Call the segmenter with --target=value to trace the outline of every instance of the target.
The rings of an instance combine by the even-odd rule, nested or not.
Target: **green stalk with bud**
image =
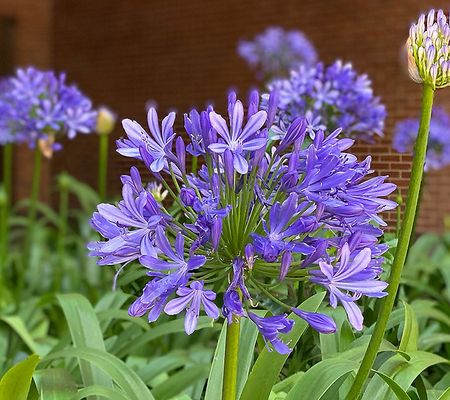
[[[388,320],[394,305],[414,226],[415,218],[417,211],[424,170],[433,100],[435,90],[450,85],[450,27],[447,19],[442,11],[431,10],[427,16],[421,15],[417,23],[412,25],[406,47],[408,54],[408,68],[410,76],[414,81],[423,85],[422,104],[420,123],[417,139],[415,145],[412,169],[405,211],[401,225],[396,251],[389,280],[388,296],[384,298],[374,331],[353,384],[347,398],[351,400],[358,399],[363,390],[365,382],[370,372],[380,347],[386,328]]]

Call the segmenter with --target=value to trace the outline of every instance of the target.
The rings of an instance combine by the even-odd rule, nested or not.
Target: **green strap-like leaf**
[[[398,400],[411,400],[410,396],[398,385],[395,381],[385,374],[379,371],[373,371],[382,378],[388,385],[397,397]]]
[[[208,376],[209,369],[209,365],[196,365],[194,366],[185,368],[172,376],[152,389],[152,392],[155,398],[159,400],[168,400],[181,393],[199,380]]]
[[[241,396],[240,400],[264,400],[268,399],[272,388],[277,381],[278,377],[283,366],[287,359],[288,355],[281,355],[274,351],[268,351],[266,347],[259,356],[252,369]],[[308,326],[306,322],[292,313],[289,318],[294,320],[295,324],[292,330],[289,334],[283,336],[283,340],[287,342],[292,348],[296,345]],[[302,303],[299,307],[304,310],[315,312],[322,302],[326,292],[322,292],[311,297]]]
[[[80,348],[71,348],[55,353],[50,354],[46,358],[50,360],[62,358],[78,358],[87,362],[95,366],[101,370],[113,380],[122,390],[128,400],[154,400],[153,395],[145,384],[136,373],[126,364],[121,360],[109,353],[98,349]]]
[[[67,370],[58,368],[49,368],[47,369],[43,369],[36,371],[33,377],[41,399],[50,400],[69,400],[73,394],[77,392],[77,384],[75,380]]]
[[[353,371],[357,369],[359,365],[357,362],[338,358],[331,358],[322,361],[315,365],[304,374],[300,378],[287,395],[286,400],[296,400],[300,399],[317,400],[323,399],[327,392],[335,383],[344,378]]]
[[[33,373],[39,361],[39,357],[36,355],[31,355],[31,356],[15,365],[5,373],[0,382],[0,400],[26,400],[29,392]]]
[[[413,351],[417,351],[419,332],[418,323],[413,309],[410,305],[403,301],[405,315],[403,331],[401,341],[399,346],[399,350],[404,352]]]
[[[77,392],[70,397],[70,400],[80,400],[85,399],[91,396],[95,396],[109,400],[129,400],[129,398],[115,389],[107,388],[97,385],[93,385],[82,389]]]
[[[75,348],[87,348],[105,351],[105,346],[101,329],[95,311],[87,299],[81,295],[77,294],[60,294],[57,297],[65,315],[72,339]],[[107,387],[112,387],[112,383],[111,379],[108,375],[94,367],[91,363],[80,360],[80,369],[83,381],[85,386],[96,385]]]

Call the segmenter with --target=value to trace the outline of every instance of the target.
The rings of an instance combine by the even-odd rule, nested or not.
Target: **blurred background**
[[[106,104],[117,113],[120,119],[127,117],[145,123],[145,103],[155,101],[161,113],[174,109],[179,111],[177,122],[180,129],[183,122],[181,114],[191,108],[213,102],[220,111],[224,108],[227,90],[232,86],[245,96],[249,89],[261,84],[236,51],[237,42],[243,38],[250,39],[270,25],[302,30],[317,48],[320,59],[327,63],[339,59],[352,62],[358,73],[367,73],[373,82],[375,95],[380,96],[388,111],[384,138],[369,146],[357,144],[355,151],[361,158],[371,153],[373,157],[373,169],[395,181],[404,197],[410,174],[411,156],[397,153],[391,146],[393,128],[396,122],[408,117],[417,117],[420,105],[420,87],[408,78],[400,58],[409,25],[423,11],[433,7],[446,9],[450,3],[444,1],[394,0],[359,1],[339,0],[266,1],[260,0],[213,2],[203,0],[189,1],[155,0],[149,1],[127,0],[0,0],[0,75],[10,74],[17,66],[33,65],[39,68],[50,68],[67,73],[69,82],[76,82],[83,91],[91,97],[96,105]],[[95,135],[80,135],[77,140],[63,143],[66,151],[58,153],[44,167],[41,197],[51,202],[53,176],[64,170],[95,187],[98,149],[98,141]],[[418,232],[444,230],[444,216],[450,213],[450,168],[428,173],[417,228]],[[20,199],[29,196],[32,164],[31,150],[25,145],[14,152],[14,199]],[[116,155],[113,141],[124,134],[118,123],[110,139],[108,189],[110,196],[118,193],[120,186],[119,175],[128,171],[133,160]],[[450,111],[450,98],[447,91],[437,91],[436,103]],[[392,228],[395,224],[395,213],[387,217]]]

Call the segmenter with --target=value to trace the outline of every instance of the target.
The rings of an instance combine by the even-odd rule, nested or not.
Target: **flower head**
[[[252,68],[257,70],[258,77],[263,78],[286,75],[292,69],[297,67],[302,64],[311,65],[315,63],[317,59],[317,54],[315,48],[302,32],[294,30],[290,31],[286,31],[279,27],[269,27],[263,32],[259,34],[251,41],[240,41],[238,45],[238,53]]]
[[[436,11],[433,9],[429,11],[428,15],[422,14],[416,23],[411,25],[408,40],[407,38],[406,49],[408,56],[408,68],[410,76],[413,80],[419,83],[423,82],[434,89],[444,87],[450,85],[450,27],[446,16],[442,10]]]
[[[97,116],[97,112],[93,110],[91,101],[75,86],[66,84],[64,74],[57,75],[51,71],[43,71],[30,67],[26,69],[18,69],[16,74],[8,79],[4,84],[5,89],[0,97],[0,131],[7,132],[10,137],[9,141],[20,142],[27,142],[31,147],[35,147],[40,140],[46,154],[51,155],[52,150],[57,150],[62,147],[56,140],[66,134],[71,140],[79,133],[87,134],[94,130]]]
[[[191,110],[184,122],[190,142],[185,146],[184,140],[173,132],[175,115],[171,113],[160,124],[155,110],[149,110],[149,135],[137,122],[125,120],[123,125],[129,137],[118,142],[118,153],[141,160],[159,182],[163,182],[173,200],[184,213],[180,220],[171,217],[143,183],[137,168],[132,168],[129,175],[122,176],[123,198],[117,205],[100,204],[90,223],[105,239],[89,244],[91,255],[99,257],[99,264],[123,264],[121,269],[130,262],[137,262],[145,272],[148,280],[139,296],[128,309],[131,316],[148,315],[149,321],[155,321],[163,311],[172,316],[186,310],[185,329],[189,335],[195,330],[201,307],[213,319],[217,318],[219,308],[229,324],[240,318],[249,318],[258,328],[269,347],[286,354],[291,350],[281,336],[289,331],[295,323],[284,314],[262,318],[255,312],[256,300],[267,296],[267,302],[274,301],[297,314],[321,333],[333,333],[337,329],[332,319],[323,314],[298,310],[281,293],[290,293],[289,287],[303,281],[312,293],[316,284],[329,290],[331,305],[343,304],[353,325],[359,329],[363,323],[356,302],[360,296],[381,297],[387,284],[379,280],[385,247],[378,244],[384,223],[379,214],[395,207],[395,203],[385,198],[396,186],[385,182],[386,177],[370,178],[370,157],[361,161],[347,151],[353,143],[351,139],[339,137],[340,129],[327,134],[319,129],[312,140],[306,140],[307,121],[302,114],[284,124],[279,136],[268,136],[273,131],[279,98],[276,91],[270,94],[263,110],[256,92],[250,94],[246,113],[243,104],[232,91],[228,98],[228,118],[210,107],[203,111]],[[185,151],[197,157],[203,165],[192,173],[187,172]],[[174,140],[176,155],[171,151]],[[321,101],[326,102],[329,92]]]
[[[373,142],[376,136],[382,136],[386,114],[385,108],[381,103],[379,98],[374,96],[370,81],[366,75],[358,75],[350,63],[344,63],[339,60],[326,67],[321,63],[310,66],[303,65],[291,71],[290,77],[282,79],[276,79],[270,82],[267,87],[270,91],[277,90],[280,100],[277,116],[278,124],[276,131],[279,137],[283,137],[284,127],[303,115],[306,119],[306,128],[309,135],[313,140],[317,132],[327,129],[331,131],[338,128],[342,128],[343,134],[348,137],[360,139],[367,142]],[[267,102],[267,95],[263,95],[263,104]]]

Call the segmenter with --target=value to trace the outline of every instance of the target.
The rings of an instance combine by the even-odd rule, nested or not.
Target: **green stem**
[[[6,266],[9,237],[9,212],[12,196],[12,166],[13,148],[11,143],[7,143],[3,148],[3,186],[0,190],[0,286],[3,279]]]
[[[68,183],[65,175],[64,174],[60,176],[59,183],[59,219],[58,242],[58,254],[59,264],[55,271],[54,278],[54,291],[59,293],[62,283],[62,279],[64,275],[65,255],[65,246],[67,230],[68,220],[69,198]]]
[[[31,245],[32,239],[34,231],[39,195],[41,178],[42,154],[38,146],[37,145],[34,154],[34,164],[32,176],[32,189],[29,207],[28,212],[28,226],[26,239],[25,244],[25,259],[27,263],[30,255]]]
[[[237,390],[237,379],[238,357],[240,327],[240,320],[238,319],[227,325],[225,354],[223,379],[222,396],[222,400],[236,400]]]
[[[381,344],[389,317],[393,308],[400,281],[402,271],[408,251],[416,213],[423,174],[423,170],[427,146],[434,91],[429,85],[423,85],[422,111],[418,135],[415,146],[412,169],[405,210],[395,255],[389,280],[388,294],[383,300],[381,307],[381,311],[376,322],[375,329],[359,369],[349,393],[347,399],[352,400],[358,399],[367,378],[369,374]]]
[[[105,201],[107,190],[107,174],[108,158],[108,154],[109,136],[102,133],[99,137],[99,152],[98,175],[98,190],[99,196],[101,201]]]
[[[12,197],[12,171],[13,151],[13,147],[11,143],[7,143],[3,149],[3,182],[4,186],[7,196],[7,202],[8,208],[11,203]]]

